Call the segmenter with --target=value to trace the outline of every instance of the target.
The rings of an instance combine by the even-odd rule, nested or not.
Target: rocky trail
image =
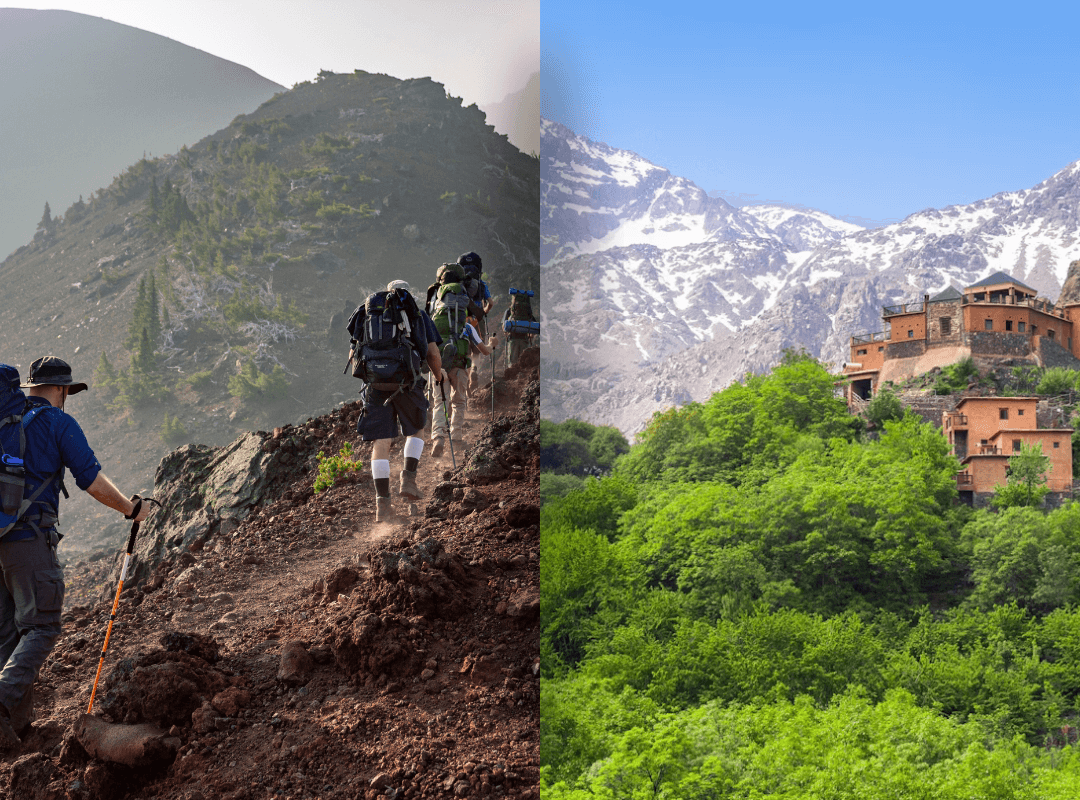
[[[261,448],[270,454],[292,442],[314,441],[329,456],[351,441],[360,471],[346,473],[329,490],[313,493],[317,459],[299,446],[283,481],[244,514],[175,538],[155,565],[144,563],[123,593],[93,709],[100,722],[83,721],[118,578],[118,564],[108,557],[69,567],[64,633],[36,683],[36,719],[19,748],[0,758],[0,796],[18,800],[60,800],[314,798],[539,797],[539,627],[538,349],[495,379],[496,415],[491,422],[491,381],[471,397],[465,443],[453,468],[450,455],[420,460],[419,483],[425,495],[412,517],[395,493],[396,520],[375,524],[369,447],[356,440],[356,403],[347,403],[328,415],[264,435]],[[402,461],[397,441],[390,460],[394,477]],[[95,725],[119,737],[119,744],[87,729]]]

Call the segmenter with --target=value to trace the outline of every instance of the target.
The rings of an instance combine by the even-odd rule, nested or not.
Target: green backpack
[[[469,343],[462,334],[469,314],[468,310],[470,299],[464,286],[456,281],[440,286],[436,292],[432,309],[432,321],[445,342],[442,353],[442,369],[467,368],[472,365],[469,356]]]

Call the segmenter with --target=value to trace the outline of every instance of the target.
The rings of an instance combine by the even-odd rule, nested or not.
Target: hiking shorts
[[[429,403],[425,396],[426,379],[422,379],[415,384],[397,393],[375,389],[370,385],[366,385],[361,392],[362,410],[357,422],[357,431],[363,441],[372,441],[397,437],[414,435],[425,427]]]

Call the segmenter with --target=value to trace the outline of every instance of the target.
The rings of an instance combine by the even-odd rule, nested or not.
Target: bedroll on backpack
[[[26,411],[26,398],[19,385],[19,376],[16,368],[0,363],[0,537],[9,532],[53,479],[45,481],[29,498],[25,497],[25,472],[24,463],[26,447],[25,429],[44,408],[40,405]]]
[[[368,383],[401,384],[413,382],[419,377],[421,364],[420,356],[412,342],[411,333],[413,327],[419,320],[411,295],[403,298],[397,293],[382,291],[372,295],[357,309],[349,323],[349,333],[355,339],[352,375]]]

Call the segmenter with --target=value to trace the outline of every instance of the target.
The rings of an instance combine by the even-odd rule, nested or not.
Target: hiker
[[[487,336],[487,329],[486,318],[496,303],[487,285],[482,279],[482,258],[476,253],[471,251],[459,256],[457,262],[463,268],[465,275],[464,284],[470,297],[478,309],[474,315],[478,322],[477,329],[482,339]],[[479,365],[474,363],[469,369],[468,384],[470,389],[475,388],[479,380]]]
[[[102,504],[123,514],[128,519],[142,521],[149,512],[150,504],[137,505],[122,494],[103,472],[78,422],[64,411],[66,398],[88,388],[87,384],[73,381],[70,365],[53,355],[34,360],[26,383],[20,384],[16,369],[0,364],[0,403],[6,414],[0,425],[5,458],[16,454],[21,444],[16,426],[22,426],[25,435],[23,496],[27,499],[37,496],[0,539],[0,668],[0,750],[20,745],[20,735],[25,735],[33,720],[33,685],[40,667],[49,655],[61,633],[61,615],[65,590],[64,576],[55,551],[62,536],[57,529],[60,491],[68,496],[64,483],[64,468],[71,470],[77,486]]]
[[[414,435],[424,429],[429,405],[424,390],[427,382],[421,371],[422,362],[427,362],[435,384],[443,380],[438,340],[429,337],[435,326],[423,311],[418,308],[405,281],[398,280],[390,282],[385,291],[376,292],[355,310],[347,326],[353,343],[349,360],[354,364],[353,375],[366,381],[361,393],[362,410],[357,422],[357,430],[363,441],[373,441],[371,466],[376,493],[376,522],[388,521],[394,515],[390,487],[389,455],[392,438],[399,435],[407,437],[403,449],[404,463],[399,478],[399,494],[410,501],[422,499],[423,495],[416,482],[416,472],[424,444],[423,438]]]
[[[444,385],[430,387],[430,397],[432,408],[432,455],[437,457],[443,454],[445,437],[451,437],[456,441],[463,439],[465,418],[467,371],[472,362],[470,356],[472,348],[464,330],[469,319],[477,319],[483,310],[471,299],[466,288],[464,269],[457,263],[445,263],[438,270],[436,283],[429,287],[428,296],[429,313],[440,335],[447,342],[442,347],[442,368],[447,377]],[[442,414],[438,413],[445,399],[452,408],[448,430],[445,407]],[[483,344],[482,336],[477,333],[476,338]],[[472,329],[476,334],[477,325],[473,324]]]
[[[518,290],[511,287],[510,292],[511,299],[509,306],[504,315],[504,322],[536,322],[531,305],[531,298],[534,293],[530,290]],[[523,351],[531,345],[532,334],[513,330],[507,334],[508,342],[506,364],[508,368],[517,361]]]

